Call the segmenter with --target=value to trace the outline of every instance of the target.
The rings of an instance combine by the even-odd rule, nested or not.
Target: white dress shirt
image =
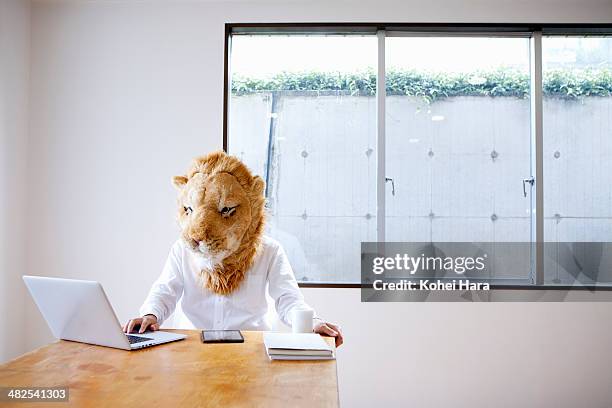
[[[270,326],[265,317],[268,310],[266,295],[266,287],[274,301],[279,318],[286,324],[290,325],[291,309],[310,308],[305,302],[295,279],[294,274],[282,246],[274,239],[264,236],[262,240],[260,251],[238,288],[228,296],[219,295],[205,288],[198,276],[202,268],[210,265],[210,261],[194,253],[180,240],[173,245],[161,275],[153,285],[140,311],[141,315],[152,314],[156,316],[160,325],[174,310],[179,300],[184,314],[196,328],[204,329],[269,330]]]

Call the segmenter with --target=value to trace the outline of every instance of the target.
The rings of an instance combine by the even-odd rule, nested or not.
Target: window
[[[394,187],[386,190],[385,242],[531,242],[531,199],[523,195],[521,180],[531,175],[531,152],[529,82],[529,37],[445,36],[411,36],[400,32],[400,36],[386,35],[386,134],[385,175],[393,180]],[[521,262],[496,262],[489,279],[496,282],[527,283],[531,278],[531,257],[529,245],[524,245]],[[506,251],[498,251],[498,257],[504,256]]]
[[[546,247],[545,282],[556,284],[583,284],[612,283],[612,248],[609,244],[612,236],[612,97],[612,37],[592,36],[545,36],[543,41],[544,101],[544,215]]]
[[[228,150],[239,157],[266,180],[268,205],[268,233],[283,244],[299,281],[332,282],[353,282],[358,279],[360,242],[376,240],[376,158],[373,153],[376,145],[376,82],[374,72],[376,65],[376,36],[235,35],[232,39],[231,68],[232,72]]]
[[[560,37],[560,28],[438,26],[387,27],[364,24],[356,27],[295,26],[275,28],[239,26],[229,30],[225,147],[266,179],[269,217],[268,233],[283,244],[301,283],[330,284],[359,284],[360,244],[365,241],[524,243],[522,253],[512,253],[512,259],[496,259],[490,279],[492,285],[526,287],[612,284],[612,185],[612,138],[609,134],[612,123],[612,38],[600,35]]]

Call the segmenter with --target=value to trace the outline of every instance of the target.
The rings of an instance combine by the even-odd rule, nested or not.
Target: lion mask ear
[[[188,180],[187,177],[183,176],[174,176],[172,180],[173,185],[178,189],[180,189],[184,187]]]
[[[264,193],[265,188],[265,184],[264,180],[260,177],[258,176],[254,176],[253,178],[252,191],[258,195],[263,195]]]

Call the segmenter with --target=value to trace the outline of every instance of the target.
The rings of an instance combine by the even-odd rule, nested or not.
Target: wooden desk
[[[66,341],[61,341],[45,346],[0,366],[0,386],[69,386],[69,403],[14,403],[2,405],[21,408],[50,406],[107,407],[262,407],[338,407],[338,390],[335,360],[321,361],[270,361],[265,353],[262,332],[243,332],[245,344],[202,344],[197,330],[175,330],[188,335],[188,339],[136,351],[127,351]]]

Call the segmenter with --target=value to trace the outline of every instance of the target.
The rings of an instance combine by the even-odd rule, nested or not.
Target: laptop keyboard
[[[126,335],[130,344],[132,344],[154,340],[151,338],[130,335],[129,335],[130,334]]]

